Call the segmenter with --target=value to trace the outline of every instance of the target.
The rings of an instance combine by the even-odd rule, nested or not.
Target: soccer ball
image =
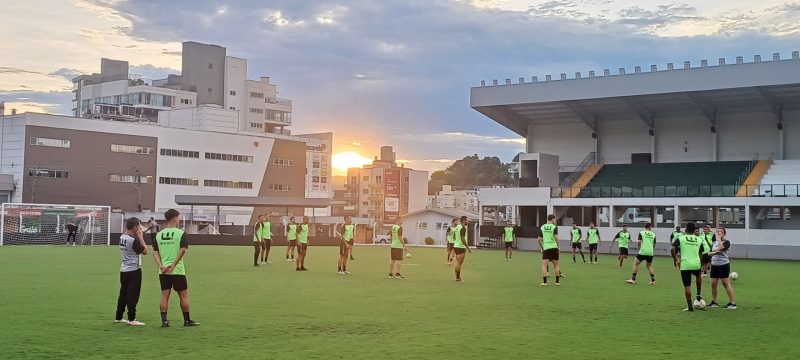
[[[412,256],[412,254],[408,252],[405,254],[406,258],[411,258]]]
[[[732,272],[729,274],[729,278],[732,280],[737,280],[738,278],[738,273],[736,272]]]
[[[696,300],[693,302],[693,306],[695,310],[704,310],[706,306],[706,304],[705,300],[701,299],[700,300]]]

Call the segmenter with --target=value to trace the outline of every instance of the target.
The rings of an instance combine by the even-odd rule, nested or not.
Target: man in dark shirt
[[[78,228],[78,226],[73,222],[68,222],[65,226],[68,233],[67,238],[66,244],[68,247],[71,241],[72,245],[72,246],[76,246],[76,235]]]

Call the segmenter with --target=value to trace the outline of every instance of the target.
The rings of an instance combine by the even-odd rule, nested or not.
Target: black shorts
[[[594,244],[589,244],[588,246],[590,251],[597,250],[598,244],[596,243]]]
[[[454,248],[454,243],[449,243],[448,241],[447,246],[447,250],[450,251],[448,250],[453,250]]]
[[[456,255],[458,255],[466,253],[466,249],[464,248],[458,248],[454,247],[454,251]]]
[[[582,249],[582,243],[580,242],[573,242],[571,246],[573,250],[574,249]]]
[[[291,246],[297,246],[298,242],[297,240],[288,240],[288,245]]]
[[[513,248],[513,242],[505,242],[505,248]]]
[[[702,254],[701,259],[701,263],[704,265],[709,264],[711,261],[711,256],[708,255],[710,254]]]
[[[188,289],[187,279],[185,275],[159,274],[159,278],[162,291],[172,289],[178,292],[183,291]]]
[[[391,260],[403,260],[403,249],[401,248],[391,248],[390,255]]]
[[[697,269],[699,270],[681,270],[681,276],[684,287],[689,287],[691,284],[693,275],[695,277],[700,275],[701,270]]]
[[[729,278],[730,270],[730,263],[722,265],[712,265],[710,269],[710,278],[723,279]]]
[[[622,256],[627,256],[629,255],[629,251],[627,247],[620,247],[619,250],[619,255]]]
[[[559,250],[556,248],[551,248],[553,249],[548,249],[543,251],[542,254],[542,259],[544,260],[548,260],[555,261],[559,260]]]
[[[652,256],[637,254],[635,258],[641,262],[647,261],[645,262],[649,263],[652,263],[654,258],[654,256]]]

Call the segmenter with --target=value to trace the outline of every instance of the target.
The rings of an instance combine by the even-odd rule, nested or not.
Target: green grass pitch
[[[284,248],[272,248],[271,265],[251,268],[251,247],[191,246],[186,257],[193,317],[203,326],[183,329],[176,295],[172,296],[170,312],[173,328],[159,328],[159,287],[152,257],[145,255],[143,288],[138,318],[148,326],[137,328],[112,323],[118,288],[119,253],[116,247],[0,247],[0,358],[21,359],[35,358],[228,359],[528,359],[540,358],[583,359],[663,358],[668,359],[774,359],[797,358],[800,282],[797,262],[733,261],[732,269],[741,275],[734,284],[740,310],[709,309],[693,313],[681,312],[684,302],[679,276],[667,258],[656,258],[657,286],[648,286],[646,269],[641,268],[639,285],[628,285],[622,281],[630,276],[632,259],[620,271],[611,256],[604,256],[598,265],[574,264],[563,251],[563,286],[540,288],[539,252],[516,252],[512,262],[504,262],[502,251],[481,250],[468,254],[463,274],[465,283],[455,284],[452,268],[444,265],[444,249],[414,249],[403,270],[406,280],[387,280],[388,247],[356,247],[349,277],[335,274],[337,247],[311,247],[307,262],[308,272],[295,272],[293,263],[283,262]],[[706,283],[702,294],[710,302],[710,285]],[[721,287],[720,302],[728,301]]]

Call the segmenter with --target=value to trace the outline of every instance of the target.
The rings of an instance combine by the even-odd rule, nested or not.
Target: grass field
[[[444,252],[439,249],[415,249],[403,270],[406,280],[386,279],[388,251],[386,247],[356,247],[349,277],[335,273],[336,247],[310,248],[307,262],[308,272],[295,272],[293,264],[282,261],[284,248],[273,248],[273,264],[253,269],[250,247],[193,246],[186,256],[193,316],[203,326],[183,329],[176,295],[171,298],[171,329],[159,328],[159,288],[154,263],[148,255],[144,260],[144,278],[138,318],[148,326],[139,328],[112,324],[118,288],[118,250],[114,247],[0,247],[0,358],[101,358],[318,359],[429,359],[638,358],[692,359],[696,358],[761,359],[797,358],[798,295],[800,291],[798,263],[734,260],[732,268],[742,275],[734,283],[740,310],[711,309],[693,313],[681,312],[684,303],[679,277],[667,258],[656,259],[657,286],[623,284],[630,275],[630,260],[621,271],[607,255],[596,265],[565,263],[563,286],[539,288],[539,253],[517,252],[512,262],[504,262],[501,251],[476,251],[468,255],[461,284],[454,283],[452,269],[444,264]],[[710,285],[705,284],[704,296],[710,300]],[[647,280],[646,270],[642,269],[640,279]],[[720,288],[722,304],[728,300]]]

